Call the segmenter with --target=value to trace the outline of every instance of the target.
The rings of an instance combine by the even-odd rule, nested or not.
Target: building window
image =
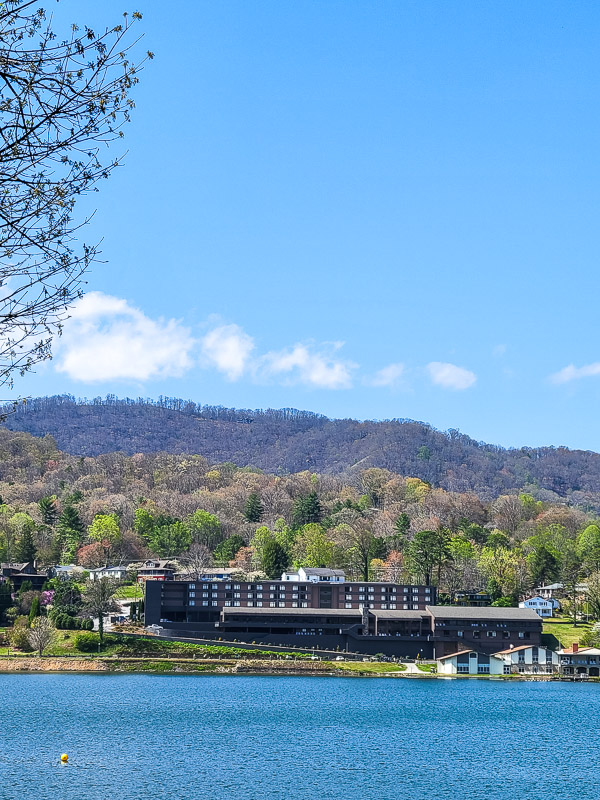
[[[232,588],[239,590],[241,588],[240,584],[234,584],[234,587]]]
[[[350,609],[352,608],[352,604],[347,602],[346,604],[345,602],[345,607],[346,609]]]
[[[188,587],[190,589],[195,589],[196,587],[195,583],[190,583]]]
[[[480,637],[480,631],[473,631],[472,635],[474,639],[479,639]]]
[[[241,593],[237,592],[234,593],[234,598],[239,598],[241,597]]]
[[[203,592],[202,595],[203,598],[208,598],[208,592]]]
[[[195,592],[191,591],[189,593],[188,591],[188,596],[191,598],[195,597]]]
[[[194,606],[195,604],[195,600],[190,600],[189,603],[190,606]]]
[[[389,608],[392,610],[396,610],[397,606],[395,603],[393,603],[389,605]]]
[[[263,605],[262,601],[258,601],[256,604],[257,607],[262,607]]]
[[[387,610],[387,604],[385,603],[381,603],[381,609],[383,610]]]
[[[263,588],[262,584],[257,584],[256,589],[258,590],[262,590]]]
[[[293,608],[297,608],[298,607],[298,603],[299,602],[295,601],[291,603]]]
[[[468,673],[469,671],[469,665],[467,664],[457,664],[457,673],[461,674]]]
[[[269,587],[270,591],[274,591],[276,588],[276,586],[274,585],[270,585]]]
[[[214,601],[211,601],[213,607],[218,606],[218,602],[216,600],[212,600]]]
[[[241,605],[240,601],[234,601],[234,606],[239,607]]]
[[[302,608],[307,608],[308,606],[307,602],[302,602],[301,605]]]
[[[505,664],[503,668],[503,674],[506,675],[510,675],[511,673],[511,666],[507,664]]]
[[[489,664],[478,664],[478,674],[489,674],[489,670],[490,670]]]
[[[230,590],[232,588],[231,585],[232,584],[226,584],[225,587],[225,589]]]
[[[217,590],[218,589],[218,585],[217,584],[213,584],[212,587],[213,590]]]
[[[285,602],[278,602],[278,607],[282,607],[285,608]]]
[[[406,604],[403,604],[403,609],[406,610],[408,609],[408,604],[404,603]]]
[[[518,638],[522,639],[525,638],[525,633],[523,631],[519,631],[521,632],[518,632]]]
[[[225,601],[225,604],[224,602],[225,607],[230,607],[231,605],[231,601]]]
[[[487,635],[489,638],[493,638],[497,636],[496,631],[487,631]]]
[[[254,607],[254,601],[248,601],[247,604],[248,607]]]
[[[457,632],[457,637],[462,638],[464,637],[464,631],[460,630],[458,631]]]
[[[208,601],[204,600],[206,601],[202,601],[202,606],[208,606]]]

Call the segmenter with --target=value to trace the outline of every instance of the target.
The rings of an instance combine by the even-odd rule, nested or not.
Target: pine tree
[[[23,533],[18,542],[16,555],[19,562],[32,562],[36,559],[37,550],[32,531],[27,527],[23,532]]]
[[[58,515],[57,499],[55,495],[43,497],[38,504],[44,524],[48,525],[52,527],[56,522]]]
[[[268,578],[272,579],[280,577],[287,567],[289,562],[288,555],[282,546],[276,540],[270,540],[265,543],[263,550],[261,566]]]
[[[244,515],[248,522],[257,523],[261,521],[264,512],[264,508],[259,495],[255,493],[251,493],[249,496],[245,506]]]
[[[320,502],[317,493],[314,491],[306,496],[297,499],[294,504],[293,511],[293,521],[294,527],[298,528],[307,524],[320,522],[322,516],[322,512]]]
[[[38,595],[33,600],[28,617],[28,620],[30,627],[36,617],[40,617],[42,614],[40,602]]]

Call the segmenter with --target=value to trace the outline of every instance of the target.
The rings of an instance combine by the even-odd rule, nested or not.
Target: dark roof
[[[344,570],[337,569],[323,568],[314,568],[302,567],[303,570],[306,575],[325,576],[331,575],[340,576],[345,576]]]
[[[410,610],[388,610],[370,609],[369,613],[374,616],[381,619],[412,619],[419,620],[428,616],[426,611]]]
[[[541,618],[533,609],[508,607],[476,607],[454,606],[426,606],[427,610],[431,613],[434,619],[459,619],[464,620],[468,619],[481,620],[532,621],[541,622]]]
[[[344,616],[361,618],[363,613],[358,609],[330,609],[308,608],[289,608],[267,607],[225,607],[221,610],[227,615],[247,614],[268,615],[302,615],[306,616],[310,615],[327,616]]]
[[[502,655],[529,649],[534,647],[538,647],[538,649],[549,650],[551,648],[529,644],[519,646],[505,649],[501,651],[494,653],[494,655]]]
[[[451,654],[444,656],[439,657],[437,660],[440,661],[449,659],[460,655],[467,654],[472,652],[476,652],[475,650],[471,649],[463,649]]]

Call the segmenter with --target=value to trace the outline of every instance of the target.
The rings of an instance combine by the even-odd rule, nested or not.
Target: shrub
[[[75,649],[81,652],[94,652],[98,650],[100,640],[97,634],[89,632],[85,632],[78,634],[75,638],[74,645]]]
[[[9,633],[9,639],[12,647],[16,648],[25,652],[30,652],[34,649],[29,640],[29,629],[27,617],[18,617],[15,621],[14,626]]]

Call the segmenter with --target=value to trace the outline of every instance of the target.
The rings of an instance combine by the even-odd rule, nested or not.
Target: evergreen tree
[[[32,562],[36,559],[37,550],[32,531],[28,528],[26,528],[23,533],[18,542],[16,550],[16,557],[19,562]]]
[[[279,578],[288,566],[289,561],[288,556],[285,550],[276,540],[273,539],[266,542],[263,549],[261,566],[269,579]]]
[[[71,505],[66,505],[58,520],[58,528],[61,533],[76,533],[81,536],[85,531],[85,527],[76,508]]]
[[[29,613],[28,618],[29,625],[31,626],[33,622],[36,617],[40,617],[42,614],[40,602],[38,595],[33,600]]]
[[[214,550],[214,557],[217,562],[226,563],[233,560],[236,554],[244,544],[244,539],[236,534],[222,541]]]
[[[261,521],[264,512],[264,508],[259,495],[255,493],[251,493],[249,496],[245,506],[244,515],[247,521],[251,523],[257,523]]]
[[[43,497],[38,504],[44,525],[54,526],[58,517],[58,510],[57,499],[55,495]]]
[[[298,498],[294,503],[293,512],[293,523],[295,528],[303,527],[303,525],[320,522],[322,516],[322,512],[320,502],[317,493],[314,491],[306,496]]]

